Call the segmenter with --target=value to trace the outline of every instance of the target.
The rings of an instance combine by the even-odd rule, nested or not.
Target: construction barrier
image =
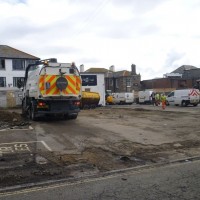
[[[0,108],[11,108],[19,106],[21,106],[22,98],[22,91],[21,91],[18,89],[12,88],[14,89],[10,88],[0,88]]]

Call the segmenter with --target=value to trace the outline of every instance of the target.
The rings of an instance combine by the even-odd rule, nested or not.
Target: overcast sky
[[[111,65],[115,65],[115,70],[131,70],[131,64],[136,64],[136,72],[141,74],[142,80],[158,77],[162,77],[164,73],[170,72],[182,65],[192,65],[200,68],[200,0],[0,0],[0,44],[10,46],[26,52],[43,59],[52,57],[56,57],[61,62],[75,62],[77,66],[84,64],[86,70],[91,67],[102,67],[108,69]]]

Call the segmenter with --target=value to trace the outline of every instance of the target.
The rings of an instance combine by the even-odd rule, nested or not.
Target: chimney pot
[[[80,66],[80,72],[84,72],[84,65],[82,63]]]

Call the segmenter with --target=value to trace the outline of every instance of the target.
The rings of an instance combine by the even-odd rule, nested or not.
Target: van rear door
[[[189,97],[191,105],[192,104],[198,104],[199,102],[200,94],[198,89],[191,89],[189,93]]]

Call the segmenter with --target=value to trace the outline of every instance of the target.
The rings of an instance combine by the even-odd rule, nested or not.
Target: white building
[[[41,59],[39,58],[21,51],[14,48],[10,47],[6,45],[0,45],[0,87],[17,87],[17,81],[19,80],[23,80],[25,75],[25,69],[28,65],[29,64],[35,63],[35,61]]]
[[[99,104],[103,106],[107,105],[106,104],[105,99],[105,77],[104,73],[91,73],[81,72],[82,84],[82,90],[85,91],[98,92],[100,95],[100,99]]]

